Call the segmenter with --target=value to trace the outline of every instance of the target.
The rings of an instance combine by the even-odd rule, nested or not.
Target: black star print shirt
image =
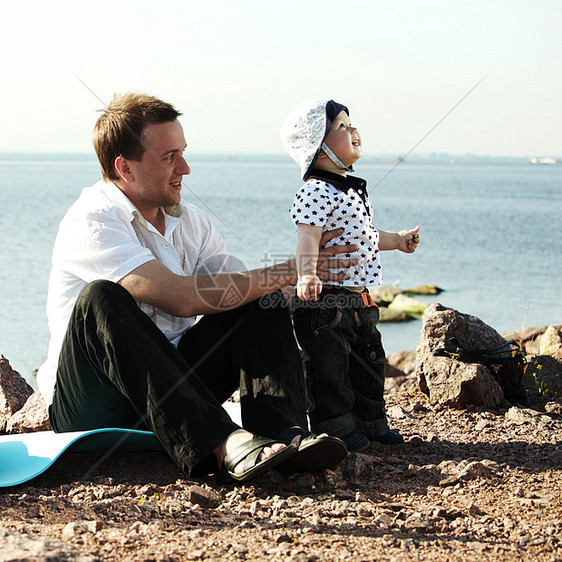
[[[300,223],[323,227],[323,231],[344,228],[343,234],[329,241],[327,246],[342,244],[355,244],[358,248],[357,252],[344,257],[357,257],[360,264],[344,269],[348,277],[344,282],[327,281],[326,284],[358,287],[378,285],[382,282],[379,247],[379,232],[374,228],[372,219],[373,213],[367,194],[366,181],[357,177],[340,175],[322,170],[314,169],[311,176],[296,194],[290,212],[295,225]]]

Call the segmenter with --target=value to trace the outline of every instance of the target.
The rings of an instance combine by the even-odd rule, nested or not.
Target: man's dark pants
[[[240,387],[242,420],[245,429],[259,435],[275,437],[286,428],[296,425],[306,427],[306,411],[304,381],[300,356],[293,334],[288,311],[283,307],[264,308],[256,301],[234,310],[205,316],[185,333],[176,349],[137,304],[133,297],[119,285],[106,281],[94,281],[83,290],[74,307],[60,357],[54,397],[50,412],[53,430],[61,432],[111,427],[146,429],[153,431],[174,461],[188,474],[196,473],[203,467],[208,467],[211,452],[238,428],[220,405]]]

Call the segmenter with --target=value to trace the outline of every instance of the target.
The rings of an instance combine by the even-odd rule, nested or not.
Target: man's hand
[[[324,232],[320,240],[320,247],[317,265],[317,274],[320,279],[326,280],[341,281],[349,277],[345,274],[332,272],[327,270],[337,270],[358,264],[358,258],[336,258],[332,257],[342,254],[349,254],[357,251],[357,245],[336,245],[326,248],[325,244],[329,241],[339,236],[344,232],[342,228]]]
[[[416,226],[415,228],[398,232],[400,239],[397,248],[399,250],[406,253],[412,253],[415,251],[420,240],[419,231],[419,226]]]

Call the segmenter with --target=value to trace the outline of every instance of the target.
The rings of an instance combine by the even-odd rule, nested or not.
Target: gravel
[[[0,490],[0,560],[112,560],[153,561],[208,560],[285,560],[299,562],[325,560],[459,561],[506,560],[562,561],[562,420],[554,408],[533,409],[504,403],[498,411],[456,410],[433,406],[407,379],[386,396],[391,425],[405,435],[406,442],[396,448],[374,444],[364,452],[350,455],[335,470],[286,478],[273,471],[248,485],[240,485],[216,476],[188,480],[164,453],[113,452],[108,458],[100,453],[65,454],[49,471],[25,485]]]

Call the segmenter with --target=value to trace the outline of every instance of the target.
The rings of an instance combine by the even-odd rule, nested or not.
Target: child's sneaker
[[[339,437],[346,445],[348,452],[357,452],[361,451],[365,449],[370,445],[370,441],[366,437],[357,431],[353,431],[345,436]]]
[[[388,432],[381,436],[375,437],[374,440],[382,444],[389,445],[396,445],[404,443],[404,439],[400,433],[393,431],[389,430]]]

